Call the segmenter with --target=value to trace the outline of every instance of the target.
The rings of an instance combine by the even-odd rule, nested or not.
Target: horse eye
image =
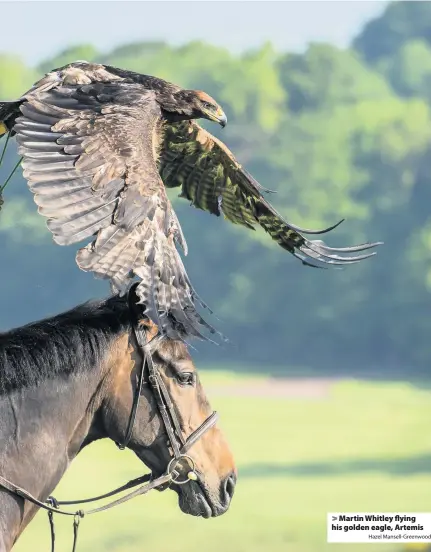
[[[177,376],[178,382],[182,385],[194,385],[195,381],[195,377],[193,372],[179,372]]]

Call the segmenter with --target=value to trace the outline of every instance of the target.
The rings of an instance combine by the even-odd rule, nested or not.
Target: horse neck
[[[72,460],[85,445],[103,435],[98,434],[94,422],[96,413],[103,399],[105,374],[102,366],[88,372],[72,374],[45,381],[36,387],[22,388],[0,398],[0,474],[15,484],[25,489],[38,499],[44,501],[57,485]],[[34,505],[8,493],[0,489],[0,534],[15,534],[15,540],[38,510]],[[0,539],[0,552],[3,547]]]

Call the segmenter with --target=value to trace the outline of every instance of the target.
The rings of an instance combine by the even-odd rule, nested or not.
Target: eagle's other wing
[[[263,196],[264,189],[237,161],[227,147],[195,122],[186,121],[166,125],[165,136],[159,160],[159,168],[162,179],[167,187],[183,187],[180,196],[190,200],[193,205],[218,216],[222,213],[229,221],[253,229],[257,223],[281,246],[307,265],[321,267],[325,264],[344,265],[358,262],[376,253],[353,256],[342,255],[349,252],[364,251],[381,243],[369,243],[343,248],[329,248],[322,240],[309,240],[302,234],[322,234],[335,228],[339,223],[329,228],[319,231],[302,229],[284,220],[281,216]]]
[[[197,312],[195,306],[196,295],[190,283],[174,242],[186,247],[180,228],[157,169],[155,158],[160,117],[160,108],[154,98],[154,93],[134,84],[97,84],[62,86],[56,89],[29,94],[20,107],[21,113],[14,126],[19,152],[23,157],[24,174],[41,214],[49,218],[47,223],[56,243],[63,245],[73,244],[95,235],[94,241],[77,252],[77,263],[82,270],[94,272],[97,276],[110,279],[115,290],[124,291],[136,276],[142,279],[136,291],[146,308],[145,312],[166,336],[182,339],[189,336],[200,336],[201,327],[214,331]]]

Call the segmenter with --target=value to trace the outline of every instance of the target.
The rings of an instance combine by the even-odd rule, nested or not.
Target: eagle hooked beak
[[[203,110],[204,113],[207,118],[212,121],[219,123],[222,127],[223,128],[226,126],[227,122],[227,118],[225,114],[221,108],[218,108],[216,112],[215,112],[208,110]]]
[[[227,122],[227,118],[225,113],[220,109],[217,112],[217,119],[218,123],[222,126],[223,129],[226,126]]]

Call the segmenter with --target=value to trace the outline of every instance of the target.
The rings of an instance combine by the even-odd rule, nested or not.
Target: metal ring
[[[172,478],[172,482],[178,485],[182,485],[188,483],[192,478],[188,477],[188,474],[191,473],[196,474],[196,469],[194,460],[188,455],[183,454],[178,457],[172,458],[168,465],[167,469],[167,473],[171,474]],[[178,463],[179,463],[183,460],[186,460],[188,464],[189,469],[187,470],[186,479],[180,481],[179,477],[183,474],[177,472],[177,475],[174,475],[175,469]]]

